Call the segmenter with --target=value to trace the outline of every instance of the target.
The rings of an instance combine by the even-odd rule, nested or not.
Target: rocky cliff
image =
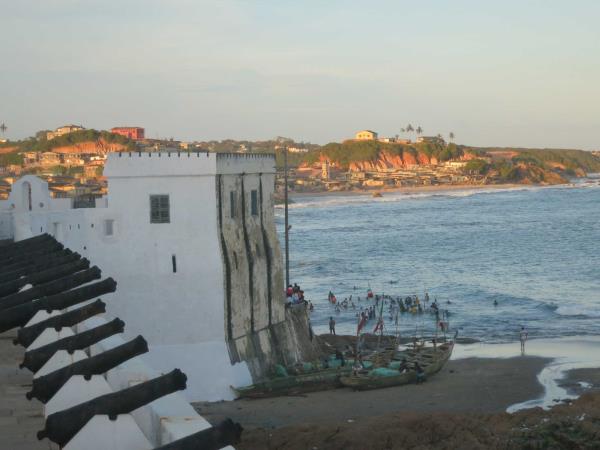
[[[348,165],[349,171],[357,172],[366,171],[384,171],[398,169],[404,169],[412,167],[416,165],[437,165],[441,162],[433,155],[430,156],[421,152],[415,152],[405,151],[400,154],[396,154],[385,151],[379,153],[376,159],[357,161],[351,161]],[[325,154],[321,154],[319,160],[319,165],[328,160],[330,163],[339,164],[339,162],[332,159]],[[475,158],[475,156],[469,153],[465,154],[455,160],[460,160],[467,161]]]
[[[114,152],[126,150],[127,146],[123,144],[114,142],[108,142],[102,139],[96,141],[92,141],[76,143],[70,145],[57,147],[51,150],[54,152],[65,154],[105,154],[109,152]]]

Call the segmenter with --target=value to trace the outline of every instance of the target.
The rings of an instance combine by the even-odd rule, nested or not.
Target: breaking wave
[[[557,307],[555,311],[558,314],[562,316],[575,316],[596,317],[600,317],[600,310],[594,308],[590,308],[590,306],[569,304],[567,305],[562,305]]]
[[[289,209],[312,208],[323,208],[358,204],[381,203],[397,202],[409,200],[414,200],[436,198],[464,198],[476,195],[494,194],[498,193],[539,190],[545,188],[537,186],[515,186],[517,187],[473,189],[466,189],[441,191],[421,192],[389,192],[383,191],[383,197],[375,198],[368,194],[358,193],[351,193],[338,195],[334,194],[326,194],[318,196],[298,196],[293,199],[293,203],[289,204]],[[275,209],[283,209],[284,205],[278,204]]]

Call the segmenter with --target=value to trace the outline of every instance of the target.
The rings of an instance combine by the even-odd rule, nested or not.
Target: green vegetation
[[[23,156],[15,152],[10,152],[12,153],[0,154],[0,166],[15,165],[22,165],[23,163]]]
[[[135,150],[135,143],[129,138],[106,131],[100,131],[90,129],[77,131],[60,136],[50,140],[45,139],[45,133],[37,133],[38,138],[32,137],[21,141],[11,142],[9,146],[17,146],[19,152],[42,152],[51,151],[55,148],[73,145],[78,143],[103,141],[109,143],[115,143],[124,145],[129,150]]]
[[[331,143],[304,155],[301,162],[310,165],[318,162],[323,156],[347,170],[352,163],[373,162],[379,159],[383,153],[391,157],[399,156],[410,164],[414,161],[431,161],[444,162],[459,159],[467,153],[477,157],[468,162],[464,170],[467,174],[486,177],[497,182],[550,183],[558,183],[565,182],[565,176],[581,176],[588,172],[600,172],[600,159],[589,152],[578,150],[491,148],[476,148],[457,145],[453,143],[446,144],[441,140],[413,144],[386,143],[375,141],[348,141],[341,143]],[[289,162],[292,167],[295,162]]]
[[[514,158],[523,158],[543,166],[558,164],[567,169],[575,170],[582,169],[587,172],[600,172],[600,160],[589,152],[580,150],[535,149],[519,150],[519,156]]]
[[[489,169],[490,165],[485,160],[479,159],[473,159],[466,164],[465,169],[466,173],[481,175],[486,174]]]
[[[312,164],[318,161],[321,155],[325,156],[332,161],[344,168],[348,168],[352,162],[376,161],[384,151],[388,155],[401,157],[405,159],[413,160],[422,155],[428,159],[434,158],[438,161],[443,162],[459,158],[464,154],[463,148],[453,143],[446,145],[439,143],[424,142],[416,144],[407,144],[389,143],[374,141],[348,141],[341,143],[330,143],[322,147],[318,150],[305,154],[303,162],[308,164]]]
[[[553,169],[555,168],[566,171],[564,172],[582,170],[586,172],[600,172],[600,159],[587,151],[571,149],[538,149],[516,148],[479,148],[465,147],[470,153],[477,154],[481,156],[497,152],[510,153],[518,153],[511,160],[517,164],[534,164],[544,168]]]

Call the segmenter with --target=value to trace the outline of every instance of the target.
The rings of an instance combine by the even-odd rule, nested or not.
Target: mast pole
[[[285,233],[285,266],[286,288],[290,285],[289,270],[289,235],[288,212],[288,148],[289,147],[285,146],[284,151],[284,199]]]

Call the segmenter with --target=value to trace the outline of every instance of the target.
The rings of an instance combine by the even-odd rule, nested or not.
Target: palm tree
[[[7,126],[3,123],[1,124],[0,125],[0,133],[1,131],[4,138],[4,134],[7,129]]]
[[[415,131],[416,131],[417,135],[418,135],[422,134],[424,130],[423,130],[421,126],[419,125]]]
[[[406,132],[410,132],[414,131],[414,130],[413,126],[409,123],[406,128],[406,130],[405,128]]]
[[[454,132],[451,131],[449,134],[449,140],[452,142],[454,140],[455,136]]]

